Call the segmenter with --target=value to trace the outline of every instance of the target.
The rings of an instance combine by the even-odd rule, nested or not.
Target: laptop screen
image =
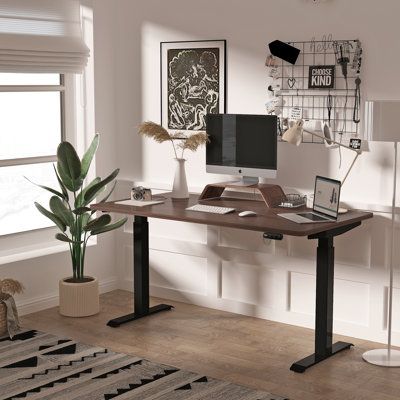
[[[331,217],[337,218],[338,214],[340,192],[341,182],[336,180],[331,179],[319,176],[316,177],[315,186],[314,197],[313,210]]]

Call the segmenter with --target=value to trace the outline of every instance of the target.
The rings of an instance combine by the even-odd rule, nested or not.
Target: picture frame
[[[161,83],[160,87],[161,103],[161,125],[171,131],[200,131],[205,130],[205,117],[207,113],[226,113],[226,40],[174,41],[160,43],[160,77]]]

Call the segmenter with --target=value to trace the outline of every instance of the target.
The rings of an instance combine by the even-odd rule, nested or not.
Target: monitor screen
[[[207,169],[208,172],[233,173],[242,173],[253,177],[256,172],[260,176],[265,176],[261,170],[276,171],[277,167],[277,117],[270,115],[248,115],[226,114],[208,114],[206,121],[207,131],[210,141],[207,145],[206,152],[206,160],[207,166],[224,167],[232,168],[232,172],[227,169],[223,170]],[[239,169],[247,169],[247,171],[242,171]],[[251,171],[255,169],[260,171]]]

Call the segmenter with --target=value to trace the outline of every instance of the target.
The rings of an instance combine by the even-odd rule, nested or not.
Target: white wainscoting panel
[[[341,235],[335,238],[335,263],[339,263],[350,266],[351,265],[363,268],[370,268],[371,260],[371,239],[372,235],[371,228],[371,221],[365,221],[362,225],[346,234]]]
[[[340,279],[335,279],[334,284],[335,284],[334,291],[334,319],[340,321],[348,322],[348,323],[361,325],[367,327],[369,326],[369,318],[370,312],[369,308],[370,298],[370,288],[369,284]]]
[[[222,298],[260,306],[262,307],[286,310],[287,306],[286,300],[282,293],[286,291],[285,281],[282,277],[282,271],[271,269],[261,265],[238,264],[234,262],[222,261]]]
[[[274,249],[276,245],[275,241],[271,242],[270,245],[266,246],[266,242],[260,233],[261,232],[247,231],[245,233],[239,229],[224,228],[219,230],[219,238],[218,245],[222,247],[234,248],[239,249],[252,251],[256,251],[270,253],[274,253]]]
[[[150,278],[152,286],[156,286],[168,289],[173,289],[181,291],[203,295],[207,295],[207,259],[205,258],[176,253],[169,253],[164,251],[150,250]]]
[[[392,322],[393,332],[395,332],[400,333],[400,288],[394,288],[393,291],[393,318]],[[386,311],[388,308],[388,304],[384,309]],[[388,288],[386,288],[386,293],[388,293]],[[387,295],[386,297],[385,295],[386,299],[388,299]]]
[[[290,274],[290,293],[289,310],[293,312],[303,314],[314,315],[315,309],[315,276],[308,274],[292,272]]]
[[[207,227],[204,225],[187,223],[183,222],[166,220],[150,219],[149,222],[149,228],[153,236],[162,237],[173,239],[206,244],[207,242]]]
[[[367,284],[339,279],[334,279],[334,319],[337,320],[365,326],[368,326],[369,320],[369,285]],[[292,272],[290,275],[290,310],[297,313],[301,313],[310,315],[314,315],[315,309],[315,300],[316,280],[314,275]]]

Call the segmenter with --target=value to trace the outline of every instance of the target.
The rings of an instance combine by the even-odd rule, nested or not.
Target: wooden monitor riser
[[[241,192],[259,193],[266,204],[267,207],[274,207],[282,201],[285,195],[283,190],[279,185],[269,184],[265,184],[261,183],[253,185],[247,186],[238,186],[231,182],[224,182],[222,183],[215,183],[206,185],[199,197],[199,200],[216,199],[221,197],[223,193],[227,188],[234,189],[240,189]]]

